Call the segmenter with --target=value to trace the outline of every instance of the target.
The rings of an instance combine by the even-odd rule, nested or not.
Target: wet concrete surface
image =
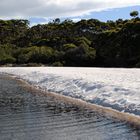
[[[114,119],[104,117],[104,116],[96,112],[75,106],[70,104],[66,104],[50,96],[46,96],[35,93],[32,91],[27,90],[20,85],[16,80],[8,78],[0,74],[0,140],[114,140],[140,140],[140,130],[133,127],[124,122],[119,121]]]

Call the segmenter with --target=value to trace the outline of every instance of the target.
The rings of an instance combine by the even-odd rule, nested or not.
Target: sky
[[[30,21],[31,25],[40,24],[46,23],[56,18],[61,18],[59,19],[63,20],[68,18],[73,20],[74,21],[78,21],[81,19],[86,19],[93,18],[98,19],[102,21],[113,20],[120,18],[126,19],[130,18],[129,13],[134,10],[138,10],[140,14],[140,0],[0,0],[0,18],[3,19],[27,19]]]

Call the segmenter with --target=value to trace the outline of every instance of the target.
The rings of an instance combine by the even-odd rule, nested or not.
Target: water
[[[0,140],[113,140],[111,139],[120,140],[140,140],[140,130],[132,127],[124,122],[117,121],[117,120],[107,118],[93,111],[88,110],[80,108],[70,104],[65,104],[57,100],[52,97],[48,96],[39,95],[32,91],[28,91],[20,85],[17,81],[3,77],[4,76],[0,75]]]

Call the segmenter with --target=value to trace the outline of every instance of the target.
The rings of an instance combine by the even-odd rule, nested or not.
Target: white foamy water
[[[0,68],[0,73],[4,73],[11,74],[15,75],[15,76],[24,80],[35,86],[44,90],[54,92],[75,98],[78,98],[88,102],[93,103],[118,110],[123,112],[127,112],[132,113],[136,115],[140,115],[140,69],[130,69],[108,68],[74,68],[52,67],[26,67],[22,68],[16,67],[18,68]]]

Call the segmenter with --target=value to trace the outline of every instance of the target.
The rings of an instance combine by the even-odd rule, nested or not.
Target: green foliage
[[[81,36],[83,37],[78,37],[76,40],[76,44],[79,45],[83,45],[89,47],[87,46],[91,45],[91,41],[86,38],[87,37]]]
[[[5,56],[0,57],[0,62],[1,66],[3,64],[8,64],[11,63],[9,64],[16,62],[16,59],[14,57],[7,55],[3,55]]]
[[[0,65],[8,63],[14,63],[16,60],[17,59],[13,57],[13,51],[12,46],[8,45],[10,44],[6,44],[4,45],[0,45]]]
[[[67,19],[61,22],[59,18],[57,18],[47,24],[30,27],[28,20],[0,20],[0,64],[14,63],[14,65],[18,64],[22,64],[27,66],[34,65],[39,65],[43,64],[51,66],[92,66],[115,67],[140,67],[140,46],[139,48],[140,40],[140,19],[138,16],[138,11],[133,11],[129,14],[135,18],[128,20],[119,19],[115,21],[108,20],[107,22],[102,22],[96,19],[82,20],[78,22],[74,22],[69,19]]]
[[[33,47],[25,48],[19,51],[17,61],[18,59],[18,63],[31,63],[29,62],[34,63],[43,63],[45,64],[50,63],[54,61],[54,51],[52,48],[48,47],[45,47],[41,46],[43,47],[31,46]]]
[[[139,13],[138,11],[132,11],[131,13],[130,11],[130,16],[135,17],[136,17],[140,14]]]
[[[60,62],[59,61],[55,62],[51,65],[54,66],[62,67],[64,65]]]
[[[75,44],[71,43],[69,44],[64,44],[62,48],[63,51],[67,51],[71,49],[73,49],[77,47]]]

